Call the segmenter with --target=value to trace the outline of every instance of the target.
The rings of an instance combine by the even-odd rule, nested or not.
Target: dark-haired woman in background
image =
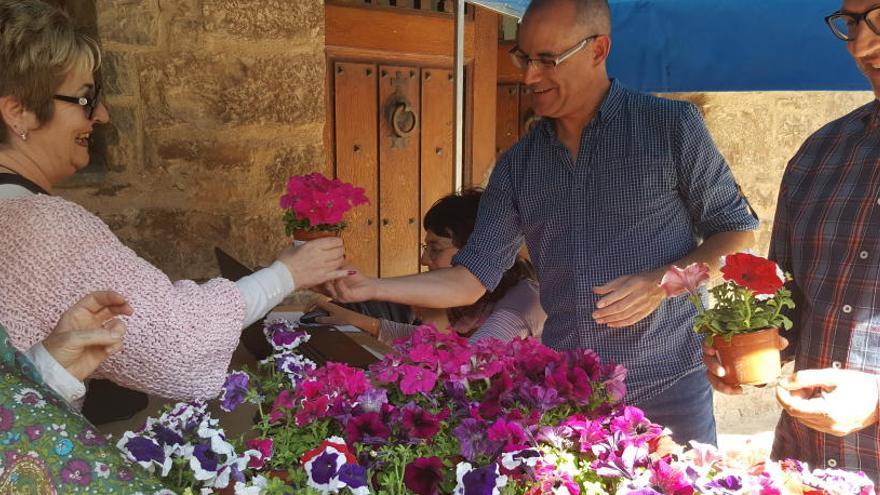
[[[419,322],[436,324],[438,328],[450,328],[459,334],[468,337],[471,342],[491,338],[508,341],[515,338],[540,337],[546,317],[540,305],[538,288],[532,264],[527,260],[519,256],[513,266],[507,271],[496,289],[487,293],[473,305],[437,311],[414,308],[410,311],[396,311],[395,306],[371,303],[347,306],[360,308],[360,312],[328,302],[320,302],[315,305],[328,312],[329,316],[317,319],[319,323],[352,325],[365,331],[387,343],[411,335]],[[419,262],[430,270],[450,267],[453,256],[466,244],[473,230],[482,190],[470,189],[440,199],[428,210],[423,222],[427,234]]]

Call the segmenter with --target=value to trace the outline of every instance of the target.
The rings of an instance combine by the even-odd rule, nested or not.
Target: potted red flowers
[[[280,206],[285,212],[283,218],[287,235],[292,236],[297,240],[310,240],[318,237],[337,236],[347,225],[343,219],[345,214],[356,206],[369,203],[363,189],[336,179],[332,180],[317,172],[312,174],[290,177],[287,186],[287,193],[280,198]]]
[[[753,385],[765,384],[777,378],[780,372],[780,348],[779,329],[791,329],[792,321],[782,312],[786,308],[794,308],[794,303],[789,290],[784,287],[787,277],[775,262],[745,252],[723,257],[722,273],[724,282],[709,290],[715,302],[713,307],[706,309],[698,289],[709,279],[708,268],[705,264],[692,264],[684,269],[674,266],[664,275],[661,286],[669,297],[687,293],[698,310],[694,325],[695,331],[706,334],[706,344],[716,349],[726,372],[723,381],[730,385],[748,384]]]

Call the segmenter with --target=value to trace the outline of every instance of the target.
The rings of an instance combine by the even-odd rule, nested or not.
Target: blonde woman
[[[296,287],[308,287],[347,274],[341,270],[344,249],[339,239],[323,239],[284,249],[274,264],[236,283],[218,278],[201,284],[186,280],[175,282],[124,245],[99,218],[74,203],[52,195],[53,186],[89,164],[89,141],[96,126],[107,123],[111,117],[101,100],[101,86],[94,78],[102,55],[94,42],[76,31],[70,18],[62,11],[38,0],[0,0],[0,133],[0,320],[7,326],[12,343],[19,349],[26,349],[46,337],[65,308],[84,295],[95,290],[113,290],[125,296],[134,312],[126,321],[129,330],[123,349],[103,363],[96,373],[126,387],[176,399],[199,399],[212,397],[219,391],[242,328],[257,320]]]

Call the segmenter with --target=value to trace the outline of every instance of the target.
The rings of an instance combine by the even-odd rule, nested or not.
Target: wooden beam
[[[327,47],[352,48],[363,50],[400,54],[407,53],[428,56],[450,57],[455,49],[454,18],[446,14],[406,9],[351,6],[345,5],[327,4],[325,8],[326,42]],[[473,57],[474,34],[474,21],[466,21],[465,34],[465,56],[469,58]]]
[[[473,63],[471,104],[473,109],[473,120],[471,128],[471,142],[472,154],[470,162],[470,176],[465,176],[465,184],[478,185],[483,183],[488,171],[494,164],[496,152],[496,132],[498,52],[498,14],[477,6],[475,13],[474,63]]]

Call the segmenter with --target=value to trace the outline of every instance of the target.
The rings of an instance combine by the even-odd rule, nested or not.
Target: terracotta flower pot
[[[337,231],[315,231],[295,230],[293,233],[293,238],[298,241],[308,241],[320,238],[331,237],[337,237],[340,233]]]
[[[721,336],[714,336],[712,347],[716,350],[726,373],[722,380],[726,384],[734,386],[739,385],[760,385],[769,383],[776,379],[781,373],[781,365],[779,345],[779,336],[777,328],[768,328],[760,331],[743,334],[734,335],[729,342]]]

